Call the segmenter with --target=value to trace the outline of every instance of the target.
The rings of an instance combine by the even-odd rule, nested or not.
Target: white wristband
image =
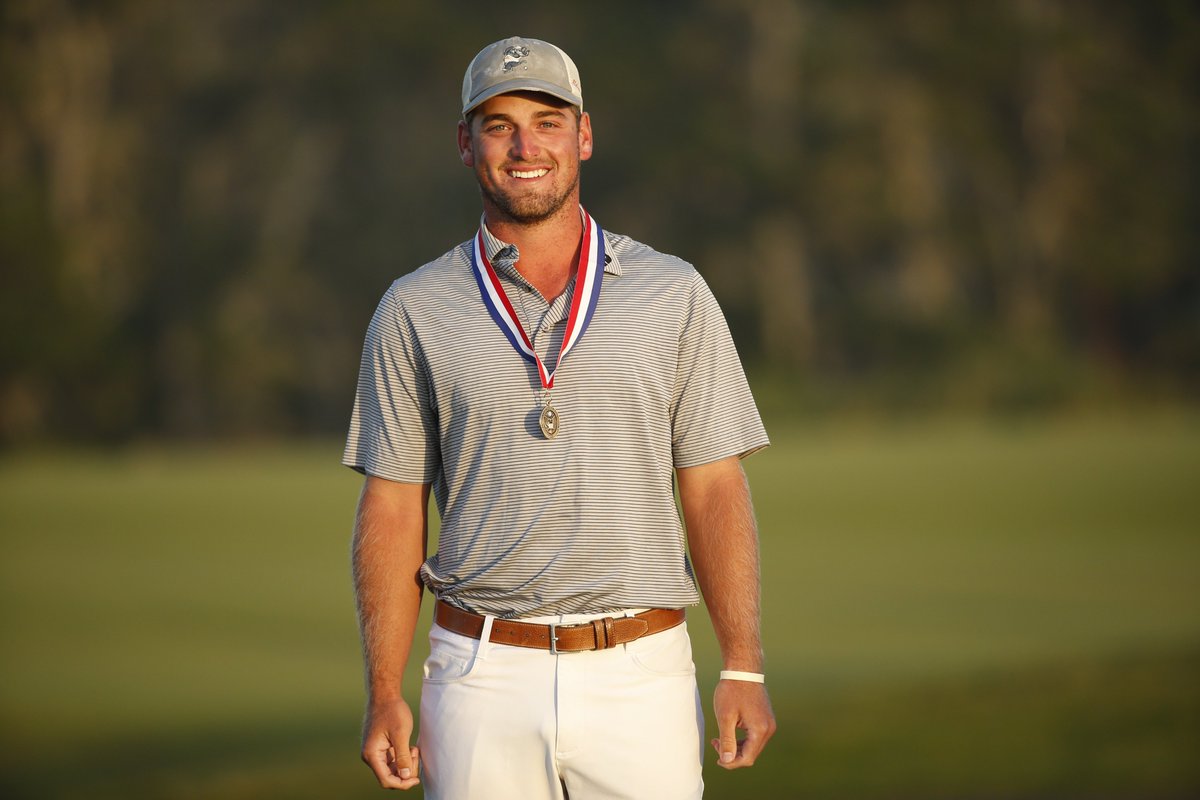
[[[722,670],[720,673],[720,680],[734,680],[758,683],[765,683],[765,677],[763,673],[758,673],[729,670]]]

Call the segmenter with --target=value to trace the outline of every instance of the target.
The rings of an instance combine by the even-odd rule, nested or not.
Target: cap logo
[[[503,54],[503,71],[508,72],[520,65],[523,59],[529,56],[529,48],[524,46],[511,46],[506,48]]]

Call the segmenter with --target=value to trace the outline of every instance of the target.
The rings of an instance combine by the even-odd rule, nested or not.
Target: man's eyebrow
[[[488,114],[480,117],[481,125],[497,121],[510,122],[514,121],[513,117],[508,114],[500,112]],[[551,117],[560,118],[565,118],[566,115],[564,109],[554,108],[550,108],[535,112],[533,115],[535,119]]]
[[[486,124],[495,121],[504,121],[511,122],[512,120],[509,115],[501,113],[492,113],[480,117],[481,124]]]

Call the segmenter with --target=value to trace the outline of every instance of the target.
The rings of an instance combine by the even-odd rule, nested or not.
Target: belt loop
[[[476,657],[482,659],[486,660],[488,652],[490,651],[492,644],[490,639],[493,623],[495,619],[494,615],[485,615],[476,653]]]
[[[593,637],[596,651],[606,649],[610,646],[608,642],[608,629],[602,619],[591,620],[591,624],[593,631]]]

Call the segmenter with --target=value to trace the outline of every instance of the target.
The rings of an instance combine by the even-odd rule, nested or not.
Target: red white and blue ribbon
[[[552,389],[555,375],[568,354],[582,338],[593,317],[599,299],[605,260],[603,232],[593,219],[581,208],[584,225],[583,236],[567,327],[553,373],[547,370],[523,328],[487,255],[482,226],[474,241],[472,256],[473,271],[480,289],[483,301],[493,319],[520,355],[537,366],[542,386],[546,390]]]

